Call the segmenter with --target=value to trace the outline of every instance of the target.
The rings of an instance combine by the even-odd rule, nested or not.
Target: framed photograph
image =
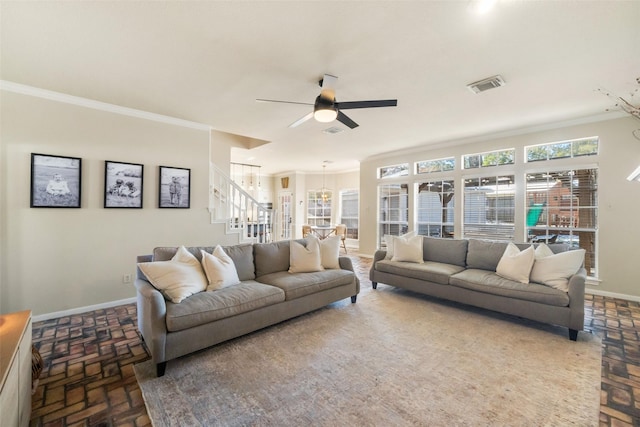
[[[81,208],[81,158],[31,153],[31,175],[30,208]]]
[[[140,164],[127,163],[110,161],[105,161],[105,169],[104,208],[143,208],[143,176],[144,166]]]
[[[190,169],[161,166],[159,168],[160,181],[159,190],[159,208],[190,208]]]

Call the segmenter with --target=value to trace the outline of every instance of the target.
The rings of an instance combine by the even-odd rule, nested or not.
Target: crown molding
[[[98,110],[142,119],[198,130],[210,132],[212,127],[208,125],[145,111],[84,98],[44,89],[34,87],[5,80],[0,80],[0,90],[54,101]]]
[[[404,155],[413,154],[436,149],[482,142],[487,141],[518,136],[561,128],[574,126],[628,117],[627,114],[621,111],[608,111],[608,112],[591,115],[583,117],[548,123],[517,128],[496,132],[467,137],[455,138],[448,140],[435,141],[431,143],[413,147],[409,147],[404,149],[380,153],[370,156],[360,162],[383,159],[390,156]]]

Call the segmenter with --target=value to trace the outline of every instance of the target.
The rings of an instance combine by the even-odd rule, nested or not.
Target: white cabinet
[[[31,394],[32,372],[31,351],[32,335],[31,312],[29,310],[0,316],[0,427],[23,427],[29,425],[31,410]]]

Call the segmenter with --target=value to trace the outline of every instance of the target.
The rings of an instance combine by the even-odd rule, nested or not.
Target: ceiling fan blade
[[[287,127],[292,128],[296,127],[310,119],[313,118],[314,113],[312,111],[301,118],[292,123]]]
[[[359,125],[347,116],[341,112],[339,111],[336,119],[347,126],[351,129],[353,129],[359,126]]]
[[[260,102],[277,103],[296,104],[303,105],[309,105],[313,106],[315,104],[311,103],[300,102],[286,101],[277,100],[261,99],[256,99],[256,102]]]
[[[389,100],[378,100],[364,101],[342,102],[336,102],[335,106],[340,109],[356,109],[365,108],[388,107],[393,107],[397,106],[397,99],[391,99]]]
[[[323,98],[329,100],[333,102],[335,98],[335,89],[337,82],[338,77],[328,74],[324,74],[322,81],[322,87],[320,95]]]

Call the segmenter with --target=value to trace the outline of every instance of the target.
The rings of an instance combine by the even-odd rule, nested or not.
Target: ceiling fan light
[[[317,108],[314,112],[314,118],[319,122],[327,123],[334,121],[337,117],[337,113],[338,115],[337,109],[329,107],[330,108]]]

